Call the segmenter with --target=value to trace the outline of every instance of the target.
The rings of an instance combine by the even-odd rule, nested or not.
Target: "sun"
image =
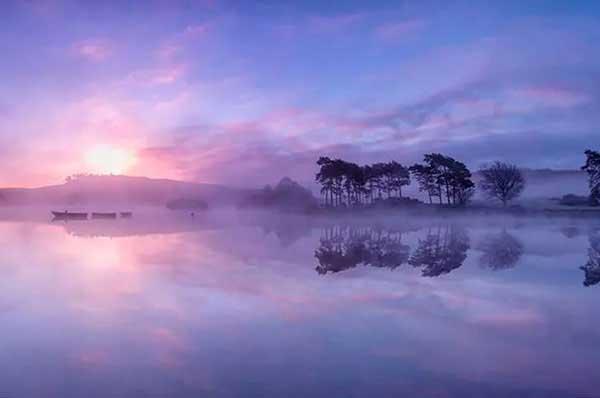
[[[96,174],[112,174],[116,175],[125,173],[136,161],[134,154],[128,150],[114,147],[107,145],[99,145],[94,147],[85,153],[84,159],[89,172]]]

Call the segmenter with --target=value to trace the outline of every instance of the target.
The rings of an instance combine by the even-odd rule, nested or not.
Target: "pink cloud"
[[[90,39],[92,40],[87,40],[76,43],[73,47],[73,50],[77,56],[82,58],[88,61],[95,62],[101,62],[112,56],[114,50],[112,44],[108,41],[104,39]]]
[[[414,34],[423,30],[426,24],[423,20],[409,20],[405,21],[385,24],[380,26],[375,29],[375,36],[381,40],[390,41],[395,41],[404,39]]]
[[[185,28],[184,33],[183,33],[185,37],[190,38],[198,38],[203,36],[207,33],[209,29],[208,25],[204,24],[198,24],[196,25],[190,25]]]
[[[183,48],[181,44],[170,42],[169,43],[165,43],[160,46],[156,51],[156,55],[159,59],[168,60],[173,58],[181,52]]]
[[[312,29],[319,32],[336,32],[344,30],[358,23],[365,18],[365,14],[361,13],[351,13],[347,14],[341,14],[333,16],[315,16],[309,19],[309,23]]]
[[[571,108],[580,105],[589,101],[589,97],[585,94],[572,90],[555,87],[528,87],[520,89],[512,90],[508,96],[514,96],[516,100],[524,101],[535,107]]]
[[[131,73],[129,77],[132,82],[144,85],[165,85],[174,83],[184,76],[186,71],[186,66],[183,64],[174,65],[163,67],[158,67],[141,70]]]

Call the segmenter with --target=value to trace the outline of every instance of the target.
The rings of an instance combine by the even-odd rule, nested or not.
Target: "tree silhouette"
[[[470,247],[469,238],[465,229],[454,226],[446,226],[444,227],[438,227],[435,232],[429,231],[427,236],[423,239],[420,239],[417,247],[413,252],[408,261],[408,263],[414,267],[422,267],[422,276],[433,277],[448,273],[461,266],[467,257],[467,252]]]
[[[491,198],[500,200],[505,207],[509,201],[519,196],[522,192],[525,186],[525,180],[521,171],[514,165],[497,161],[480,169],[482,179],[479,185],[486,195]]]
[[[327,157],[322,157],[316,162],[320,168],[314,179],[321,185],[321,192],[325,205],[333,207],[340,206],[360,206],[374,202],[375,197],[382,199],[384,195],[388,198],[402,197],[402,187],[410,184],[410,174],[407,168],[394,161],[387,163],[378,163],[371,165],[362,166],[339,159],[331,159]]]
[[[586,159],[586,164],[580,168],[588,173],[588,181],[590,192],[590,200],[592,205],[598,205],[600,202],[600,153],[596,151],[587,150],[585,151]]]
[[[419,183],[421,191],[427,192],[431,203],[433,197],[437,197],[441,205],[445,198],[446,204],[453,205],[465,205],[471,198],[474,192],[474,185],[471,179],[471,174],[465,164],[447,156],[437,153],[424,154],[424,164],[415,164],[409,169]]]
[[[483,253],[479,259],[480,265],[496,270],[506,269],[514,267],[517,263],[522,255],[524,250],[523,245],[519,240],[504,230],[502,232],[485,236],[480,243],[478,247]]]
[[[441,205],[441,192],[437,183],[433,168],[431,166],[427,166],[419,164],[415,164],[409,169],[411,173],[415,178],[419,185],[419,191],[428,193],[429,204],[433,203],[433,198],[438,198]]]
[[[597,228],[589,232],[589,240],[590,246],[588,250],[588,262],[579,268],[585,272],[585,278],[583,283],[586,287],[595,285],[600,282],[600,228]]]

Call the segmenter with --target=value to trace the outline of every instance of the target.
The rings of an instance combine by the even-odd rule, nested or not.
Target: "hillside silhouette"
[[[200,198],[214,206],[235,204],[254,191],[249,189],[239,189],[213,184],[195,183],[164,179],[155,179],[144,177],[138,177],[107,175],[79,175],[68,178],[64,184],[34,188],[14,188],[0,189],[1,205],[49,205],[80,206],[104,204],[119,204],[163,206],[169,201],[184,198]]]

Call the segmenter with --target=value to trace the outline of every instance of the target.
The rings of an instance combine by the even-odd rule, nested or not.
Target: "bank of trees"
[[[316,163],[321,167],[316,176],[316,180],[321,186],[321,194],[327,206],[348,206],[361,205],[373,203],[375,199],[392,198],[402,198],[402,187],[410,184],[410,176],[408,168],[394,161],[386,163],[378,163],[362,166],[339,159],[331,159],[327,157],[321,157]]]
[[[327,157],[322,157],[316,162],[320,168],[315,180],[321,185],[321,194],[327,207],[350,206],[370,204],[379,199],[402,198],[402,188],[411,183],[411,173],[419,185],[419,189],[427,194],[431,203],[436,199],[436,203],[454,205],[465,205],[473,195],[475,186],[471,179],[471,174],[465,164],[442,154],[432,153],[424,156],[424,163],[406,167],[395,161],[361,166],[341,159],[331,159]]]
[[[333,207],[344,206],[359,206],[372,204],[378,200],[396,198],[402,198],[402,188],[411,184],[411,178],[415,180],[420,191],[425,194],[429,203],[454,206],[463,206],[470,201],[475,192],[475,185],[470,171],[465,164],[451,157],[438,153],[424,154],[423,162],[407,167],[395,161],[361,166],[341,159],[332,159],[328,157],[322,157],[316,162],[320,168],[315,180],[321,185],[321,194],[325,205]],[[487,198],[500,201],[504,206],[521,195],[526,184],[523,172],[515,165],[496,161],[480,168],[478,187]],[[590,194],[590,204],[600,205],[600,152],[591,150],[585,151],[586,162],[582,169],[587,172]]]

